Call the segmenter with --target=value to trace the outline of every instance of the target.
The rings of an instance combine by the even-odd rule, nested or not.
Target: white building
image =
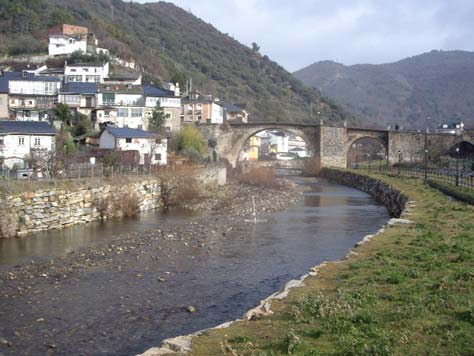
[[[36,121],[49,120],[50,112],[55,108],[58,98],[58,94],[61,87],[61,79],[55,77],[43,76],[35,76],[35,74],[23,72],[21,77],[10,79],[8,83],[9,87],[9,107],[11,115],[15,120]]]
[[[143,89],[141,86],[124,85],[100,85],[97,100],[98,109],[97,114],[97,123],[112,123],[116,126],[123,128],[133,128],[145,131],[148,127],[148,121],[145,117],[145,103]]]
[[[64,35],[50,35],[49,40],[48,51],[50,56],[64,55],[71,54],[76,51],[80,51],[86,54],[87,48],[87,41],[79,37],[75,37]]]
[[[0,158],[3,165],[9,168],[13,168],[16,166],[20,168],[24,168],[26,159],[35,153],[37,157],[43,155],[45,156],[54,149],[55,136],[56,134],[53,128],[46,122],[22,121],[0,121]]]
[[[109,77],[109,64],[108,62],[104,64],[96,63],[82,63],[68,64],[66,63],[65,67],[64,76],[65,82],[85,82],[100,83],[104,83],[104,79]]]
[[[100,141],[99,145],[101,149],[110,149],[124,151],[137,151],[139,154],[139,164],[167,165],[167,140],[157,138],[157,135],[146,131],[128,128],[122,128],[111,126],[107,126],[102,132],[100,136]]]

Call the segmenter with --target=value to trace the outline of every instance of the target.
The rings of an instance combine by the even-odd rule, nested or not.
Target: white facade
[[[212,124],[222,124],[224,119],[224,108],[214,102],[213,102],[211,106],[212,113],[211,116],[210,120]]]
[[[148,108],[155,108],[159,102],[160,106],[160,107],[167,108],[175,108],[180,109],[181,107],[181,98],[177,97],[178,98],[162,97],[157,97],[147,96],[145,102],[145,106]]]
[[[151,156],[151,164],[167,165],[167,140],[165,139],[158,140],[159,142],[154,138],[117,138],[108,131],[104,130],[101,135],[99,145],[101,149],[114,149],[124,151],[138,151],[140,156],[140,164],[148,164]]]
[[[87,49],[87,42],[84,40],[62,35],[49,35],[49,43],[48,50],[50,56],[62,55],[71,54],[76,51],[80,51],[86,53]]]
[[[9,81],[9,93],[12,94],[37,95],[57,95],[61,87],[61,81],[38,80],[18,79],[13,79]]]
[[[83,82],[102,83],[104,82],[104,78],[108,78],[109,74],[109,64],[108,62],[103,65],[98,65],[94,66],[86,64],[78,64],[68,65],[66,64],[64,73],[65,77],[65,82]]]
[[[270,144],[275,147],[276,147],[276,152],[278,153],[287,152],[289,151],[289,147],[288,142],[289,144],[288,136],[283,136],[272,134],[271,133]]]
[[[18,134],[7,134],[0,137],[0,157],[3,158],[4,164],[10,169],[15,167],[24,168],[25,157],[26,158],[31,155],[32,151],[36,151],[38,153],[48,153],[54,149],[54,135],[40,135]]]

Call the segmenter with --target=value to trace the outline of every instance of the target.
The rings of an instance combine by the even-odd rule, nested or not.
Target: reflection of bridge
[[[441,153],[448,152],[450,148],[464,141],[474,143],[474,131],[466,131],[461,135],[400,131],[383,130],[303,124],[279,123],[251,123],[245,124],[235,123],[220,125],[203,125],[199,127],[207,138],[214,138],[217,142],[216,149],[219,157],[226,159],[235,168],[242,147],[249,138],[259,132],[272,129],[284,131],[303,138],[313,156],[320,160],[321,166],[326,167],[347,167],[348,152],[353,144],[360,139],[369,138],[376,140],[382,144],[386,152],[390,165],[400,161],[422,161],[424,157],[425,144],[429,152],[437,152]]]

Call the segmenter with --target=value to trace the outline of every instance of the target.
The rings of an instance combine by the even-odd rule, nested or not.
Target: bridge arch
[[[240,153],[248,139],[260,132],[268,130],[273,130],[285,132],[301,137],[304,140],[311,155],[313,155],[318,152],[319,130],[314,125],[294,124],[272,123],[250,123],[248,124],[233,124],[225,125],[220,128],[216,128],[211,132],[206,134],[206,137],[216,137],[218,144],[216,148],[218,156],[222,159],[226,159],[232,167],[236,167]]]
[[[359,161],[364,161],[368,154],[368,160],[385,160],[388,156],[389,152],[388,147],[388,141],[382,137],[370,135],[358,135],[357,137],[353,137],[346,145],[345,155],[346,159],[347,168],[351,168],[352,166],[357,165]],[[361,147],[357,147],[357,145],[361,145]]]

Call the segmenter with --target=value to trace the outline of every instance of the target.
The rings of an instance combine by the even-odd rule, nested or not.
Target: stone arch
[[[315,134],[310,132],[305,132],[308,131],[314,130],[314,128],[305,128],[304,125],[276,124],[261,124],[257,125],[247,124],[245,126],[241,125],[232,125],[227,137],[221,137],[220,140],[223,141],[225,140],[230,141],[226,147],[221,146],[219,154],[221,158],[225,158],[232,167],[236,167],[241,150],[247,140],[258,133],[267,130],[277,130],[293,134],[302,138],[305,142],[312,156],[316,153],[316,149]]]
[[[346,165],[348,169],[349,167],[349,155],[354,145],[355,144],[360,141],[365,140],[371,140],[376,142],[383,148],[384,152],[384,157],[388,157],[389,153],[388,142],[386,142],[381,138],[377,136],[367,135],[360,135],[360,136],[353,138],[347,143],[345,151]]]
[[[459,152],[460,157],[467,158],[474,158],[474,144],[471,142],[467,140],[463,140],[458,142],[457,142],[453,145],[450,147],[448,152],[450,156],[456,156],[456,148],[460,147],[460,154]]]

